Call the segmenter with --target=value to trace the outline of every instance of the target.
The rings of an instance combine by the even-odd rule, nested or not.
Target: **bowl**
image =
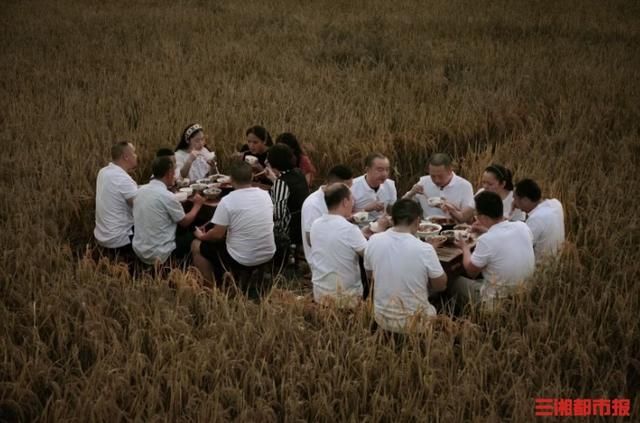
[[[466,241],[469,237],[469,232],[465,230],[443,230],[440,234],[447,237],[447,242],[453,243],[454,240],[465,239]]]
[[[450,217],[444,216],[429,216],[425,219],[433,223],[440,225],[444,227],[450,227],[446,229],[450,229],[455,225],[455,221]]]
[[[231,182],[231,178],[229,176],[223,175],[218,175],[216,178],[216,182],[223,184],[227,184]]]
[[[207,178],[202,178],[197,180],[196,183],[198,184],[202,184],[206,185],[211,183],[212,181],[210,177],[205,177]]]
[[[471,225],[464,223],[460,223],[462,224],[457,224],[452,228],[455,230],[470,231],[471,229]]]
[[[378,233],[383,231],[383,229],[379,223],[377,222],[371,222],[369,225],[370,230],[374,233]]]
[[[255,165],[258,161],[258,158],[254,156],[250,155],[246,155],[248,156],[245,156],[244,160],[251,165]]]
[[[179,191],[180,193],[184,193],[188,196],[191,196],[193,193],[193,189],[189,187],[184,187],[186,188],[180,188]]]
[[[182,202],[186,201],[189,195],[187,192],[186,192],[181,191],[174,194],[175,198],[180,202]]]
[[[434,234],[428,236],[423,239],[426,241],[431,242],[436,244],[443,243],[447,241],[447,237],[443,235],[438,234]]]
[[[203,191],[203,193],[204,197],[208,200],[213,200],[217,199],[220,195],[221,193],[221,189],[217,188],[208,188]]]
[[[195,192],[203,192],[206,188],[207,190],[207,185],[202,183],[196,183],[191,185],[190,184],[191,189]]]
[[[177,181],[177,186],[180,187],[187,187],[190,185],[190,181],[189,178],[182,178]]]
[[[443,198],[439,197],[429,197],[427,200],[428,205],[431,207],[437,207],[443,204],[444,202]]]
[[[422,221],[419,225],[418,230],[416,234],[419,238],[425,238],[431,236],[436,235],[443,229],[440,225],[430,222]]]
[[[352,216],[354,222],[358,223],[362,223],[367,221],[369,217],[369,213],[365,211],[361,211],[356,213]]]

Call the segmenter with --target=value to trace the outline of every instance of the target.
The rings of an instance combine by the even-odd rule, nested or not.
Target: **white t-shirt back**
[[[513,205],[513,191],[509,191],[509,194],[502,200],[503,206],[503,216],[507,219],[511,221],[524,221],[527,215],[521,210],[517,208],[512,209]],[[477,191],[476,195],[484,191],[484,188],[482,188]]]
[[[309,195],[305,200],[302,206],[301,213],[301,218],[304,254],[306,259],[310,266],[312,266],[311,259],[311,248],[307,241],[306,234],[311,232],[312,224],[320,217],[328,213],[328,211],[324,197],[323,187],[320,187],[319,189]]]
[[[210,222],[219,225],[227,226],[226,247],[231,257],[239,263],[246,266],[256,266],[267,262],[271,260],[276,250],[274,235],[273,206],[269,193],[259,188],[252,187],[235,190],[222,198]]]
[[[366,175],[361,175],[353,180],[353,184],[351,190],[354,200],[354,211],[362,211],[365,207],[371,203],[379,201],[385,204],[385,206],[392,205],[397,201],[397,192],[395,183],[392,179],[387,179],[378,187],[377,191],[370,187],[365,178]],[[370,214],[374,219],[379,217],[384,213],[378,212],[370,212]]]
[[[479,237],[474,251],[471,257],[471,261],[476,267],[483,268],[482,272],[485,283],[481,290],[482,301],[487,301],[493,298],[498,294],[505,295],[509,293],[512,288],[519,285],[534,273],[535,263],[532,233],[524,222],[514,222],[504,221],[492,226],[486,233]]]
[[[396,332],[404,332],[414,324],[421,321],[414,318],[433,316],[437,311],[430,303],[428,299],[429,294],[427,285],[428,279],[442,276],[444,272],[434,248],[429,244],[421,241],[409,233],[401,233],[390,229],[385,232],[373,235],[369,240],[365,254],[364,263],[365,269],[373,271],[374,279],[374,308],[376,322],[384,329]]]
[[[205,178],[210,172],[211,168],[207,161],[208,157],[211,153],[206,147],[203,147],[198,156],[192,163],[187,177],[194,183],[197,179]],[[190,154],[187,150],[178,150],[175,152],[176,168],[176,177],[181,176],[180,171],[188,159]]]
[[[362,297],[363,291],[358,260],[358,251],[363,252],[367,244],[365,237],[357,226],[350,223],[342,216],[326,214],[315,220],[311,229],[311,236],[312,277],[314,300],[318,303],[322,303],[330,297],[338,307],[347,307],[355,305]]]
[[[562,204],[556,199],[548,199],[543,201],[530,212],[526,222],[533,234],[533,241],[536,261],[547,255],[552,256],[556,255],[565,239],[564,214]]]
[[[183,219],[185,214],[182,206],[173,193],[168,190],[166,185],[160,180],[155,179],[140,188],[134,202],[133,212],[135,228],[132,246],[134,251],[140,260],[148,264],[153,264],[157,261],[164,263],[176,247],[175,239],[177,223]]]
[[[447,216],[447,213],[440,208],[429,206],[427,199],[433,197],[440,197],[444,198],[449,202],[461,210],[465,208],[475,208],[473,189],[470,182],[454,173],[452,178],[448,185],[441,189],[433,181],[430,175],[426,175],[421,177],[418,182],[423,187],[424,195],[416,195],[414,198],[415,201],[419,202],[423,210],[423,216]]]
[[[108,248],[119,248],[131,243],[130,237],[134,223],[132,209],[126,201],[135,198],[138,188],[136,183],[126,171],[114,163],[110,163],[99,171],[96,182],[95,224],[94,235],[98,244]]]

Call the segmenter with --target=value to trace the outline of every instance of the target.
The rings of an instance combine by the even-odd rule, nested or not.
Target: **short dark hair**
[[[367,168],[372,166],[375,159],[388,159],[386,156],[381,153],[377,152],[375,152],[367,155],[365,159],[365,167]]]
[[[330,169],[329,173],[327,175],[327,182],[329,183],[340,182],[349,180],[353,178],[353,173],[351,169],[347,166],[340,164]]]
[[[169,148],[159,148],[156,153],[156,157],[170,156],[174,156],[175,154],[174,150],[173,150]]]
[[[169,172],[174,170],[174,163],[170,156],[162,156],[160,157],[156,157],[152,162],[152,171],[155,179],[160,179],[166,176]]]
[[[505,182],[505,190],[512,191],[514,188],[512,178],[512,172],[504,166],[497,164],[492,164],[485,168],[485,172],[492,173],[500,183]]]
[[[348,198],[352,195],[350,189],[345,184],[337,183],[327,188],[324,194],[324,198],[328,209],[331,210],[335,209],[343,200]]]
[[[269,147],[273,145],[273,142],[271,136],[267,130],[267,129],[259,125],[255,125],[247,129],[245,135],[253,134],[262,141]]]
[[[515,184],[515,192],[518,197],[525,197],[534,202],[538,202],[541,198],[542,194],[541,190],[539,186],[534,180],[530,179],[524,179]]]
[[[119,160],[123,155],[126,149],[129,145],[129,141],[119,141],[112,145],[111,150],[111,157],[113,161]]]
[[[267,159],[271,167],[278,170],[282,172],[293,169],[294,165],[293,161],[294,157],[293,153],[291,149],[288,145],[284,144],[277,144],[271,147],[270,147],[267,153]]]
[[[423,214],[423,210],[419,203],[409,199],[401,199],[394,203],[391,209],[391,213],[394,225],[409,225],[413,223],[416,219],[420,218]]]
[[[503,217],[503,205],[501,197],[496,193],[485,190],[479,193],[474,197],[475,203],[475,207],[478,214],[486,216],[493,219],[497,219]]]
[[[246,184],[251,183],[253,174],[251,166],[245,162],[239,162],[232,165],[229,171],[230,176],[233,181],[239,184]]]
[[[452,159],[450,155],[446,153],[434,153],[430,158],[428,162],[429,165],[434,166],[440,166],[451,167],[452,163]]]

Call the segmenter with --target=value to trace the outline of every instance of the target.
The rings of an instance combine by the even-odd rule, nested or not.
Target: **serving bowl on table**
[[[203,191],[203,193],[204,197],[208,200],[215,200],[219,198],[221,194],[222,190],[219,188],[211,187],[213,188],[208,188]]]
[[[446,216],[428,216],[425,220],[435,224],[441,225],[444,230],[452,229],[453,227],[456,223],[453,219],[453,218]]]
[[[180,202],[182,202],[186,201],[189,195],[188,193],[183,191],[179,191],[174,194],[175,198]]]
[[[191,184],[190,186],[193,191],[193,192],[202,193],[203,191],[207,189],[207,184],[201,183],[194,183],[196,184]]]
[[[179,188],[179,192],[182,193],[186,194],[187,196],[188,197],[192,195],[194,191],[192,191],[194,190],[190,187]]]
[[[418,230],[416,234],[419,238],[426,238],[432,236],[437,235],[442,229],[441,225],[436,224],[432,222],[426,221],[422,221],[419,225]]]
[[[352,216],[354,222],[357,223],[362,223],[366,222],[369,218],[369,213],[365,211],[361,211],[356,213]]]

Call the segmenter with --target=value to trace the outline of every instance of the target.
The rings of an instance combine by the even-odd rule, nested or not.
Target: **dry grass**
[[[155,1],[140,2],[5,1],[1,10],[0,131],[4,153],[1,158],[0,367],[0,418],[14,420],[323,420],[531,421],[534,397],[631,397],[635,419],[640,415],[638,374],[630,371],[633,361],[640,367],[640,267],[637,249],[640,242],[637,189],[640,184],[640,84],[640,9],[637,2],[555,1],[304,2]],[[474,181],[488,162],[498,161],[540,181],[548,194],[565,202],[570,247],[560,260],[539,271],[529,295],[514,299],[494,316],[471,315],[457,323],[441,323],[433,333],[398,345],[370,334],[371,314],[365,309],[348,317],[317,309],[277,292],[260,304],[188,288],[195,275],[175,271],[168,281],[129,277],[117,264],[84,260],[82,250],[92,237],[94,180],[114,139],[129,138],[138,145],[141,162],[146,164],[157,147],[173,145],[186,122],[202,121],[224,162],[250,124],[263,123],[274,133],[291,129],[312,147],[312,157],[321,170],[340,160],[358,166],[365,153],[378,148],[392,156],[399,186],[405,190],[422,171],[425,158],[438,148],[456,155],[461,173]],[[141,165],[136,179],[143,182],[151,172]]]

